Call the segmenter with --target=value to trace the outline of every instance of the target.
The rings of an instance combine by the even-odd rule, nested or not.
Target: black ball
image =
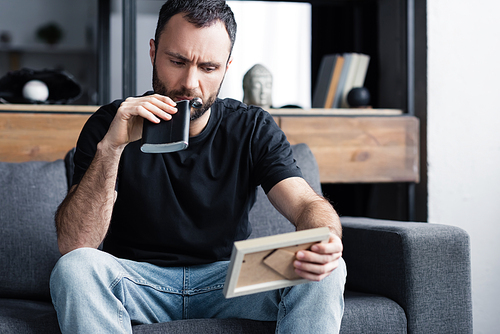
[[[370,94],[367,88],[363,87],[357,87],[350,90],[347,96],[347,101],[350,107],[358,107],[369,106],[370,102]]]

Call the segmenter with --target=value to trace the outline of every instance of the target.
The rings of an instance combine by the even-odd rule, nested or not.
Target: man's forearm
[[[317,194],[317,198],[309,202],[302,210],[295,223],[297,230],[302,230],[320,227],[328,227],[330,231],[342,239],[342,229],[339,217],[335,210],[327,200]]]
[[[121,154],[121,150],[111,150],[100,142],[95,156],[92,162],[80,183],[72,188],[66,198],[59,207],[56,214],[56,225],[59,249],[63,255],[75,249],[83,247],[90,247],[97,248],[104,238],[107,232],[111,218],[113,207],[116,197],[115,188],[118,166]]]
[[[283,180],[274,186],[268,193],[268,198],[278,211],[282,214],[297,227],[297,230],[304,230],[319,227],[329,227],[331,232],[341,238],[342,234],[342,230],[340,220],[336,212],[329,202],[323,197],[317,194],[307,183],[303,178],[298,177],[294,177]]]

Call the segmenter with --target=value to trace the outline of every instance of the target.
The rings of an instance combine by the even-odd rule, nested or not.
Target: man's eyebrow
[[[165,51],[166,54],[179,60],[183,62],[190,63],[191,61],[191,60],[184,56],[175,52]],[[213,67],[220,67],[221,65],[221,63],[210,61],[206,61],[208,62],[203,62],[198,65],[204,66]]]
[[[166,51],[165,52],[166,54],[170,56],[178,59],[184,62],[188,62],[190,61],[189,59],[185,57],[180,54],[174,52]]]
[[[204,62],[200,64],[201,66],[210,67],[215,67],[217,68],[221,66],[221,64],[217,62],[213,62],[209,61],[210,62]]]

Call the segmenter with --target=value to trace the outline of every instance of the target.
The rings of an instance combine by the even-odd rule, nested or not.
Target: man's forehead
[[[229,53],[231,48],[230,38],[223,22],[219,20],[215,20],[210,26],[199,27],[187,20],[184,13],[180,13],[173,16],[167,23],[163,29],[162,33],[159,38],[158,47],[168,48],[170,51],[187,56],[183,50],[184,47],[187,50],[203,49],[204,51],[215,55],[219,54],[225,50]]]
[[[164,35],[167,30],[172,29],[179,29],[198,30],[219,30],[221,35],[224,35],[230,43],[230,37],[225,25],[224,22],[219,19],[216,19],[202,26],[198,26],[197,24],[190,22],[187,17],[187,13],[178,13],[170,18],[163,28],[161,32],[160,36]]]

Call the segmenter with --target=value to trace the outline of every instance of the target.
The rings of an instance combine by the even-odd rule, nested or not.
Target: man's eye
[[[182,62],[171,60],[172,64],[176,66],[182,66],[185,64]]]
[[[216,71],[220,68],[218,67],[220,66],[214,65],[210,66],[203,66],[203,70],[208,73],[211,73]]]

